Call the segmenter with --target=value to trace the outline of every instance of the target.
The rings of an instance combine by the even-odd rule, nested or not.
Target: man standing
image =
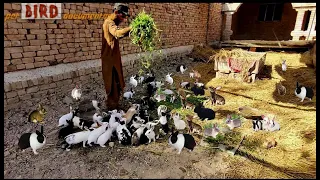
[[[106,92],[107,96],[106,105],[109,110],[118,109],[120,97],[125,85],[123,73],[120,50],[119,45],[119,39],[128,36],[131,29],[131,27],[127,27],[122,29],[118,28],[118,25],[129,17],[128,6],[124,4],[116,3],[115,2],[114,11],[111,15],[107,16],[109,17],[104,21],[103,27],[102,48],[101,56],[102,62],[102,73]]]

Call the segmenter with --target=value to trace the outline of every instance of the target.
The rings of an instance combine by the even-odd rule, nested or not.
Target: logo
[[[62,15],[62,4],[60,3],[21,3],[22,10],[21,11],[21,19],[61,19]]]

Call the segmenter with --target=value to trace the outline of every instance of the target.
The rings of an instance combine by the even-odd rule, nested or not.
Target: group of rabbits
[[[58,138],[63,139],[62,147],[69,151],[72,145],[82,143],[84,148],[87,145],[92,146],[95,144],[105,147],[106,142],[118,141],[121,145],[133,145],[148,144],[157,140],[160,136],[170,134],[168,141],[169,145],[178,150],[179,155],[184,147],[192,151],[197,144],[191,134],[196,133],[201,133],[205,136],[213,136],[215,139],[220,132],[218,125],[214,122],[213,127],[203,129],[200,125],[193,122],[194,116],[186,115],[190,135],[182,132],[187,126],[179,113],[169,113],[166,106],[161,105],[157,108],[158,116],[156,121],[149,115],[148,110],[154,110],[155,106],[155,102],[151,105],[151,101],[165,101],[167,94],[171,96],[170,102],[173,103],[176,94],[170,89],[165,89],[165,95],[156,93],[158,89],[164,84],[160,81],[155,81],[155,77],[154,73],[148,73],[146,77],[141,76],[136,80],[136,76],[131,76],[130,81],[131,89],[123,94],[124,98],[131,99],[135,93],[133,89],[139,84],[147,84],[148,97],[140,99],[141,103],[132,104],[128,111],[118,110],[114,110],[106,112],[102,112],[98,105],[97,101],[93,100],[92,103],[97,112],[92,116],[92,120],[85,120],[79,116],[79,109],[70,107],[70,112],[62,116],[59,120],[58,128],[60,127]],[[41,126],[41,130],[34,133],[26,133],[21,136],[18,144],[21,149],[32,148],[34,154],[38,154],[37,150],[43,147],[46,143],[46,136],[43,131],[43,126]],[[263,115],[252,118],[252,127],[254,131],[264,130],[265,131],[276,131],[280,130],[280,124],[275,121],[275,117],[271,118],[268,116]],[[194,86],[190,88],[190,82],[180,82],[181,88],[190,89],[196,95],[204,95],[204,84],[197,81],[202,77],[198,71],[193,70],[189,74],[190,78],[196,78]],[[211,120],[215,119],[215,112],[209,108],[205,108],[203,104],[197,104],[193,110],[201,120]],[[305,98],[312,99],[314,95],[312,88],[300,85],[298,82],[295,90],[295,95],[303,101]],[[226,101],[224,97],[215,92],[222,87],[209,87],[210,97],[212,105],[224,105]],[[242,124],[239,118],[234,119],[228,114],[225,123],[230,130],[241,127]],[[82,94],[81,89],[77,86],[72,92],[72,97],[78,101]],[[170,86],[174,83],[170,73],[165,76],[165,80]],[[185,65],[179,65],[176,70],[182,74],[188,69]],[[168,123],[172,118],[175,127],[169,128]]]

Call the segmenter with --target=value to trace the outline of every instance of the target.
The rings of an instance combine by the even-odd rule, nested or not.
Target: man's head
[[[119,3],[115,3],[114,8],[114,12],[117,16],[117,18],[120,22],[124,21],[128,16],[129,18],[129,8],[127,4]]]

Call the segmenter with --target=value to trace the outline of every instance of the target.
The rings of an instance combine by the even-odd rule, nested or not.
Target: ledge
[[[73,63],[60,64],[53,66],[44,67],[35,69],[12,72],[4,73],[4,83],[12,83],[21,81],[25,81],[29,80],[36,79],[43,77],[48,77],[66,73],[69,72],[76,71],[84,69],[92,68],[101,67],[101,61],[102,60],[99,59],[95,60],[84,61]],[[185,53],[187,54],[191,52],[193,48],[193,44],[188,46],[182,46],[165,49],[162,49],[162,54],[167,57],[174,54]],[[125,66],[131,62],[133,61],[133,62],[139,59],[139,54],[128,54],[130,55],[126,55],[122,56],[122,60],[123,66]],[[157,55],[153,53],[156,58]],[[143,54],[147,54],[145,53],[140,53]]]

